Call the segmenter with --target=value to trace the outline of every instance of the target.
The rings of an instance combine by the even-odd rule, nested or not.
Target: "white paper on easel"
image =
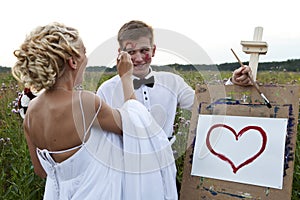
[[[210,115],[199,115],[194,152],[193,151],[192,175],[223,180],[281,189],[282,189],[283,179],[285,142],[287,126],[287,118],[268,118],[250,117],[232,116]]]

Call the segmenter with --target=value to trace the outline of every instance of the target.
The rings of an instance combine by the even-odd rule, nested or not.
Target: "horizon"
[[[187,64],[177,63],[161,64],[162,65],[156,64],[151,64],[151,66],[165,66],[178,64],[179,65],[196,65],[194,66],[201,65],[215,65],[232,64],[240,64],[237,61],[235,62],[225,62],[217,64],[193,64],[189,63]],[[283,60],[267,61],[262,61],[257,64],[269,63],[286,62],[295,60],[299,60],[300,62],[300,57],[298,58],[294,58]],[[102,67],[111,68],[115,66],[116,65],[111,66],[95,65],[88,65],[90,66],[86,66],[86,68],[93,67]],[[0,68],[11,68],[13,67],[5,66],[0,65]],[[250,61],[246,61],[244,62],[243,60],[243,63],[246,63]]]

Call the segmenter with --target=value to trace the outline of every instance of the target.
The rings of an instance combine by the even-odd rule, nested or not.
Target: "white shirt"
[[[142,103],[152,115],[157,122],[164,130],[168,137],[171,137],[173,132],[173,126],[177,107],[191,110],[194,100],[194,90],[178,75],[168,72],[156,72],[151,70],[151,72],[144,78],[149,78],[150,76],[154,76],[155,82],[153,88],[148,87],[143,85],[139,88],[135,90],[135,94],[138,101]],[[101,97],[105,102],[114,108],[120,108],[124,102],[124,98],[121,81],[119,75],[116,75],[104,83],[99,87],[97,91],[97,95]]]

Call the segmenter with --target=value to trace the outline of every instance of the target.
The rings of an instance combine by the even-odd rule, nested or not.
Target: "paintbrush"
[[[270,102],[260,90],[258,84],[254,80],[250,71],[248,74],[250,80],[257,91],[261,96],[264,100],[268,108],[271,108],[272,107],[270,103]],[[244,66],[242,62],[240,60],[236,54],[233,50],[232,48],[231,50],[232,52],[242,67],[243,66]]]

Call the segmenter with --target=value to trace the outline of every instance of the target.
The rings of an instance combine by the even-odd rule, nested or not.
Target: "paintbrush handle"
[[[257,84],[255,80],[254,82],[254,80],[251,73],[249,72],[248,71],[248,76],[251,82],[256,89],[261,95],[262,93],[259,88],[258,84]]]
[[[241,66],[244,66],[242,62],[240,60],[232,48],[231,50],[232,52]]]

